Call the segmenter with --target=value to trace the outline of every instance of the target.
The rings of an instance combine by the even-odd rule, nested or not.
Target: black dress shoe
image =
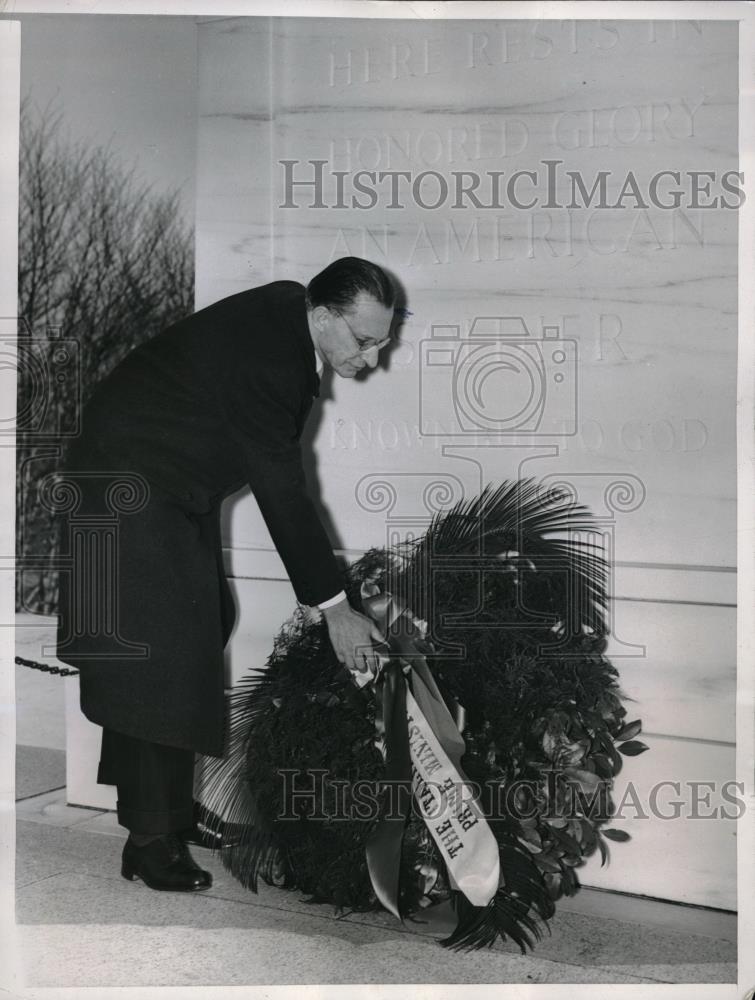
[[[167,891],[196,891],[210,888],[212,884],[212,877],[210,873],[200,868],[192,858],[187,846],[176,833],[168,833],[163,835],[143,846],[136,846],[129,837],[123,849],[121,874],[128,880],[139,878],[152,889]]]

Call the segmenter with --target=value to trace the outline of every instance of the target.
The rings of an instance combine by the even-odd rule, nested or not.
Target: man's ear
[[[319,331],[323,330],[330,317],[330,312],[326,306],[322,305],[318,305],[312,310],[311,314],[313,322],[316,328]]]

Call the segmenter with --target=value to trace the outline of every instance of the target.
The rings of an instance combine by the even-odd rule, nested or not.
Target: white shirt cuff
[[[329,600],[320,603],[316,606],[321,610],[335,605],[346,599],[346,594],[343,590]]]

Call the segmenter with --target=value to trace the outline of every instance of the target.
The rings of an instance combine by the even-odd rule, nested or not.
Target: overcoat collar
[[[292,297],[291,322],[301,354],[309,376],[312,395],[319,398],[320,380],[317,370],[317,363],[314,346],[309,328],[306,309],[305,290],[300,284]]]

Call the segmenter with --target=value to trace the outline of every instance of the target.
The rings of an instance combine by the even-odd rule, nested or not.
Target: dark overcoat
[[[326,533],[307,494],[300,450],[300,434],[319,387],[314,350],[308,327],[303,286],[281,280],[224,299],[179,322],[137,348],[98,385],[84,409],[81,432],[68,449],[57,494],[62,517],[58,658],[80,669],[81,710],[94,723],[141,738],[221,757],[224,744],[223,650],[235,621],[235,608],[223,570],[219,518],[222,499],[249,483],[300,602],[313,605],[336,595],[343,582]]]

